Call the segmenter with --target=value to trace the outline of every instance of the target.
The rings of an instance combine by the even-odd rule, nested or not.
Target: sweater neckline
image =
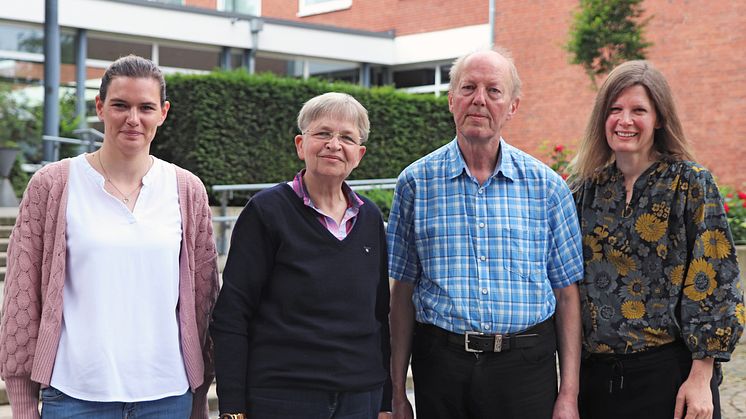
[[[340,240],[321,223],[317,218],[317,214],[314,209],[305,205],[302,201],[287,183],[282,183],[281,186],[283,191],[298,209],[301,213],[305,221],[311,224],[313,229],[314,229],[327,241],[334,242],[336,246],[342,246],[353,240],[356,235],[360,225],[360,218],[366,209],[362,208],[366,205],[361,205],[355,224],[351,230],[344,239]]]

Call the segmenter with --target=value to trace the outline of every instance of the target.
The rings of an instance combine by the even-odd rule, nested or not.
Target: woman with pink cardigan
[[[105,139],[100,150],[47,165],[33,176],[24,195],[9,245],[0,338],[0,375],[5,380],[14,418],[39,418],[39,399],[43,418],[208,418],[206,394],[212,380],[211,345],[207,332],[208,318],[218,291],[218,279],[209,205],[204,186],[195,175],[150,155],[150,145],[170,106],[165,94],[165,82],[159,68],[147,59],[130,55],[117,60],[105,71],[95,108],[105,127]]]

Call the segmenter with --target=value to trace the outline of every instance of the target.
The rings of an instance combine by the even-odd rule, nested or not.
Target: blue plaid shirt
[[[581,240],[574,201],[563,179],[544,164],[501,140],[499,161],[493,174],[482,186],[470,173],[455,140],[410,165],[399,175],[387,229],[390,262],[390,276],[396,280],[415,283],[413,301],[418,322],[431,324],[453,332],[478,331],[489,334],[518,332],[537,324],[553,315],[556,301],[552,290],[565,287],[582,279],[583,269]]]

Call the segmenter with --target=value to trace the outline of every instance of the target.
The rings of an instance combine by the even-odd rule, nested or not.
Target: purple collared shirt
[[[343,217],[339,224],[331,217],[326,214],[315,206],[307,192],[303,180],[303,176],[306,169],[302,169],[289,184],[297,195],[303,202],[307,206],[315,210],[318,214],[317,220],[323,225],[339,240],[344,240],[354,226],[360,207],[364,203],[350,187],[346,183],[342,182],[342,190],[347,198],[347,208]]]

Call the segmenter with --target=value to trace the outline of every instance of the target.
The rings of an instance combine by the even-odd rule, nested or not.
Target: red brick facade
[[[382,31],[395,30],[397,36],[486,23],[487,15],[487,0],[464,0],[457,2],[446,0],[354,0],[350,9],[298,18],[298,0],[264,0],[262,6],[262,15],[311,23],[324,24],[373,31]]]
[[[212,9],[213,10],[217,8],[217,0],[186,0],[186,5],[194,7],[199,7],[203,8]]]
[[[746,187],[746,94],[746,2],[741,0],[699,1],[647,0],[643,4],[647,16],[652,16],[647,31],[648,40],[654,43],[647,56],[667,77],[673,89],[685,131],[693,145],[698,160],[713,171],[721,184]],[[536,1],[532,0],[496,1],[496,42],[512,50],[524,85],[523,99],[516,118],[509,124],[504,136],[512,143],[541,157],[540,145],[561,143],[573,148],[582,134],[595,93],[590,81],[579,66],[569,64],[569,55],[563,48],[577,0]],[[263,0],[262,16],[375,31],[395,30],[397,36],[484,23],[488,22],[488,0],[353,0],[351,9],[298,18],[298,0]],[[188,0],[195,2],[206,2],[210,0]]]

